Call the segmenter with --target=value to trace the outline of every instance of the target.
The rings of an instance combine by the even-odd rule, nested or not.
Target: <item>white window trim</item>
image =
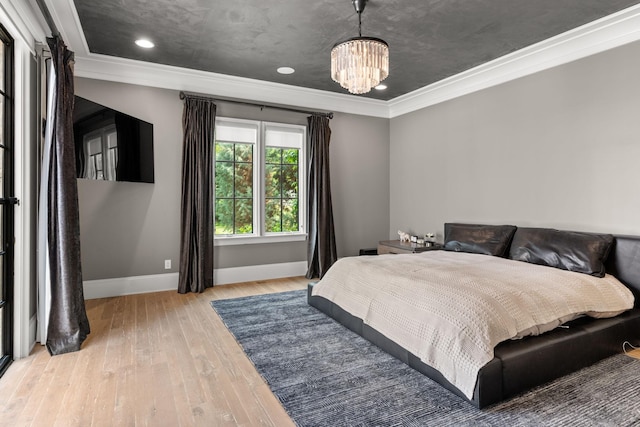
[[[242,235],[214,235],[214,246],[223,246],[301,241],[307,240],[306,225],[307,221],[306,196],[306,180],[307,164],[306,157],[307,143],[306,126],[280,123],[223,117],[216,117],[216,127],[220,124],[241,124],[258,126],[258,138],[255,144],[256,150],[253,163],[254,171],[253,183],[255,195],[256,188],[260,196],[253,198],[253,208],[254,212],[253,223],[253,233]],[[300,131],[304,139],[300,150],[298,174],[298,189],[299,197],[298,210],[300,231],[296,232],[270,233],[265,232],[265,209],[264,196],[265,180],[263,171],[265,159],[266,131],[267,127],[286,129],[295,129]],[[215,172],[214,174],[214,192],[215,190]],[[214,219],[215,217],[215,202],[214,204]]]
[[[282,233],[284,234],[259,236],[252,235],[242,236],[214,236],[214,246],[227,246],[251,244],[277,243],[284,242],[303,241],[307,239],[307,233]]]

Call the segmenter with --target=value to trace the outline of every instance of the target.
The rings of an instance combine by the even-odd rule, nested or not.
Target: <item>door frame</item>
[[[15,332],[14,325],[14,260],[15,242],[14,223],[15,219],[14,206],[17,202],[15,195],[15,170],[14,166],[15,156],[14,112],[15,108],[14,51],[14,40],[4,26],[0,25],[0,42],[4,44],[4,88],[0,88],[3,92],[4,101],[3,124],[4,133],[3,137],[4,147],[2,171],[2,197],[0,201],[3,210],[2,221],[0,225],[2,236],[0,243],[0,253],[3,258],[1,271],[4,300],[7,304],[3,306],[3,333],[0,337],[5,354],[0,354],[0,377],[4,373],[13,360],[14,354],[13,348]]]

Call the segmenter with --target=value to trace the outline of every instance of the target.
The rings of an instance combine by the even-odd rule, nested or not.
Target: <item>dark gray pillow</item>
[[[579,232],[563,231],[553,229],[535,228],[518,228],[513,238],[508,258],[515,260],[553,267],[565,270],[583,273],[602,278],[605,274],[605,262],[611,249],[614,239],[613,235],[607,234],[596,234]]]
[[[504,257],[508,252],[509,245],[516,230],[516,226],[506,225],[490,225],[470,224],[444,223],[445,235],[444,249],[451,251],[474,253]]]

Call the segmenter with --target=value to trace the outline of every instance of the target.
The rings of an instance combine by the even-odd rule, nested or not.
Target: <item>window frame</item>
[[[302,125],[265,121],[242,119],[227,117],[216,117],[216,129],[221,125],[228,125],[239,124],[243,126],[253,126],[257,129],[255,147],[253,158],[253,233],[249,234],[223,235],[216,235],[214,226],[214,246],[220,246],[298,241],[304,241],[307,237],[306,183],[307,167],[307,127]],[[293,232],[266,232],[265,219],[266,182],[264,174],[266,162],[266,137],[267,129],[293,130],[303,136],[298,159],[298,211],[299,231]],[[215,147],[214,149],[213,170],[214,174],[213,185],[214,195],[213,199],[214,221],[216,200],[215,193]],[[214,148],[218,138],[214,137]]]

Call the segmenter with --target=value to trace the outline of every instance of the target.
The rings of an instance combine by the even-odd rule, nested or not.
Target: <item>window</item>
[[[248,241],[287,240],[305,235],[304,189],[306,128],[302,126],[223,118],[218,118],[216,122],[215,139],[215,235],[218,244],[244,243]]]
[[[215,132],[216,137],[215,148],[215,235],[253,235],[257,227],[254,220],[254,188],[258,186],[256,181],[254,155],[258,141],[259,123],[237,121],[233,122],[226,121],[217,121]]]
[[[289,128],[285,128],[275,125],[265,124],[265,171],[264,175],[265,183],[265,229],[266,233],[291,232],[300,232],[299,201],[299,184],[301,180],[300,156],[304,134],[304,130],[293,131]]]

